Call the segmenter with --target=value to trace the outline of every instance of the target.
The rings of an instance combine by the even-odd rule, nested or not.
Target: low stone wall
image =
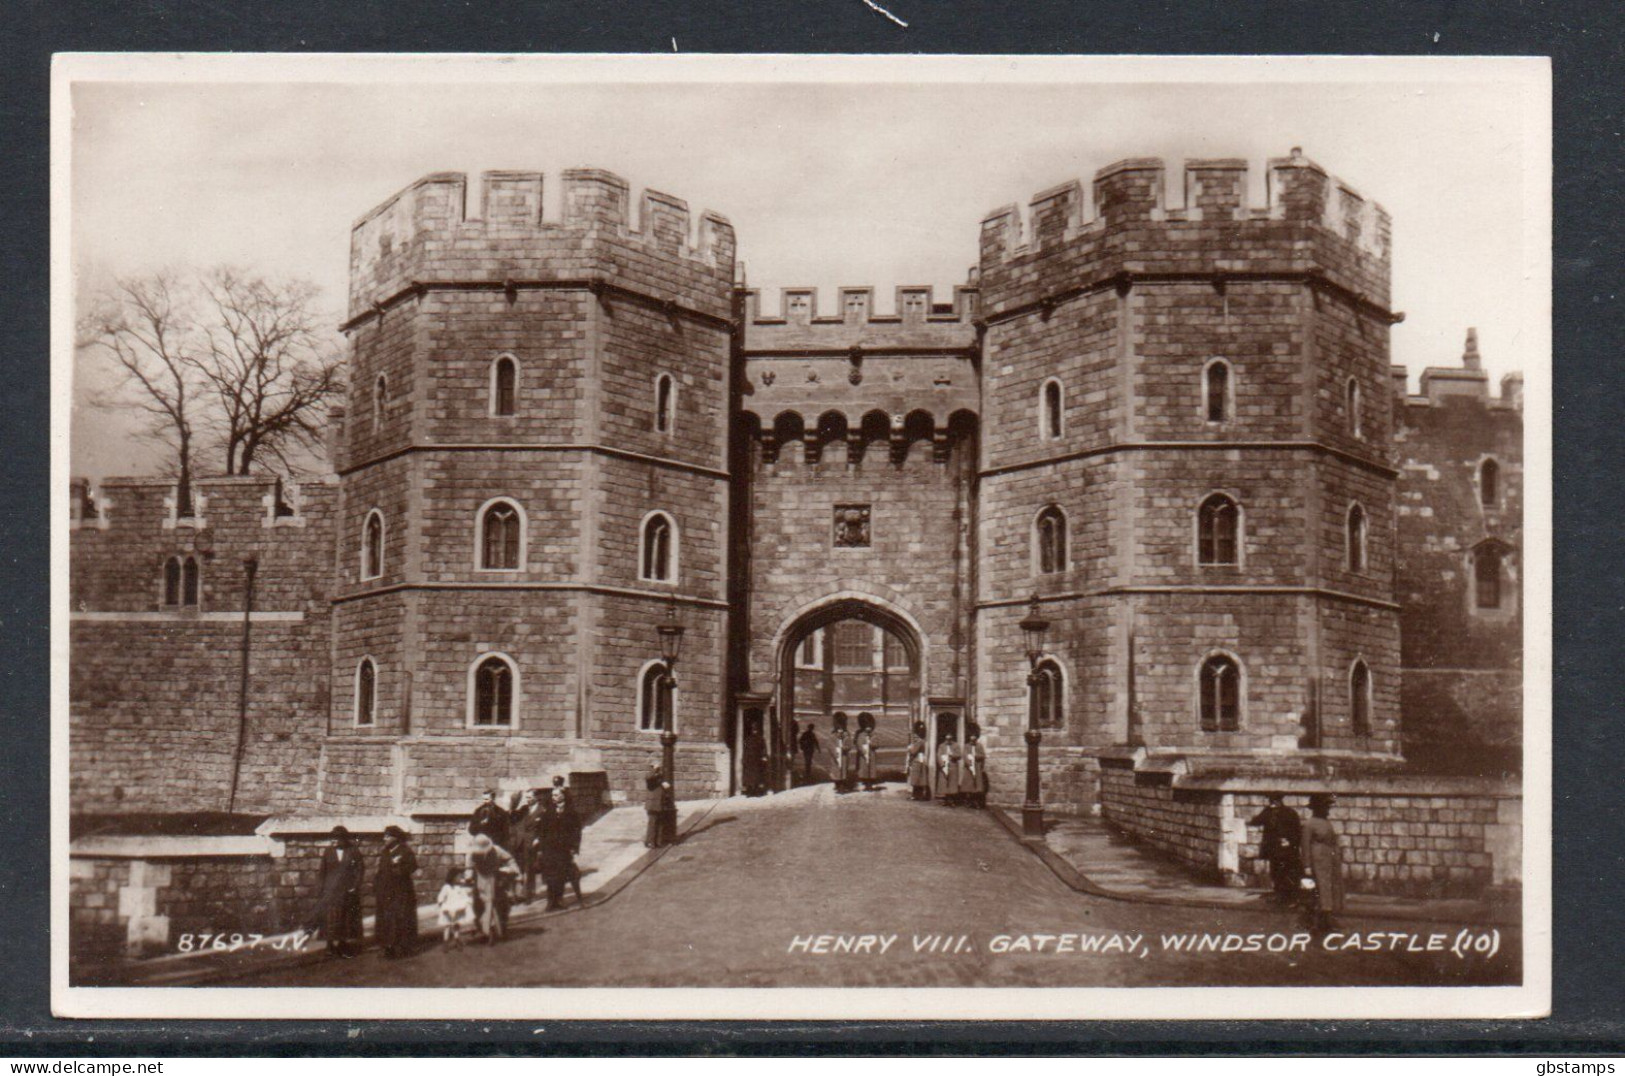
[[[1381,775],[1334,778],[1188,775],[1149,759],[1111,758],[1101,760],[1101,817],[1129,837],[1228,885],[1266,885],[1269,866],[1259,855],[1260,830],[1246,823],[1264,806],[1268,792],[1280,792],[1306,818],[1310,795],[1328,792],[1337,798],[1330,817],[1339,833],[1347,887],[1354,892],[1443,897],[1481,896],[1490,890],[1521,885],[1521,792],[1515,783],[1487,779]]]

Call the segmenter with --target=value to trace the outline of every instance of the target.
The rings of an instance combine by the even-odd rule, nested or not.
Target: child
[[[452,948],[462,948],[465,927],[471,927],[474,922],[474,898],[473,883],[467,871],[453,867],[447,871],[445,882],[438,895],[438,921],[442,928],[443,945]]]

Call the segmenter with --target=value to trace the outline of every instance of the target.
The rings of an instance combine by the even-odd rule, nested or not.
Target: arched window
[[[1041,424],[1044,438],[1057,439],[1063,435],[1063,390],[1059,381],[1052,379],[1044,383],[1041,399]]]
[[[802,641],[798,649],[797,666],[807,668],[822,668],[822,643],[823,629],[816,629],[808,634]]]
[[[675,382],[669,374],[662,374],[656,379],[655,404],[655,430],[661,433],[670,433],[673,428],[675,397]]]
[[[1483,507],[1494,507],[1498,502],[1499,469],[1497,461],[1492,458],[1487,458],[1481,464],[1479,469],[1480,499]]]
[[[1214,359],[1208,363],[1205,369],[1204,400],[1204,410],[1206,421],[1210,423],[1222,423],[1228,421],[1233,412],[1231,400],[1231,371],[1228,362],[1222,359]]]
[[[375,379],[372,415],[373,432],[378,432],[383,422],[386,404],[388,385],[386,376],[381,374]]]
[[[1349,680],[1351,728],[1356,735],[1367,736],[1371,731],[1370,715],[1371,711],[1372,679],[1368,668],[1363,660],[1356,660],[1351,668]]]
[[[1358,382],[1352,377],[1346,382],[1346,407],[1348,427],[1354,437],[1361,437],[1363,433],[1363,427],[1361,409],[1361,394]]]
[[[368,513],[364,524],[361,554],[361,579],[377,578],[382,575],[384,544],[384,524],[382,514],[375,509]]]
[[[200,571],[197,559],[192,556],[173,556],[165,562],[162,604],[168,607],[195,607],[199,604],[200,582]]]
[[[1064,726],[1065,717],[1064,678],[1059,665],[1052,659],[1043,659],[1035,669],[1030,687],[1030,703],[1035,724],[1040,728],[1059,728]]]
[[[491,415],[496,416],[511,416],[515,414],[517,378],[517,362],[510,356],[503,355],[494,361],[491,370]]]
[[[470,724],[480,727],[512,727],[515,723],[516,699],[518,695],[517,672],[513,662],[504,655],[492,654],[479,659],[471,669]]]
[[[1366,547],[1367,529],[1366,514],[1360,504],[1353,504],[1348,511],[1346,531],[1346,563],[1348,571],[1357,573],[1365,571],[1367,563],[1367,551]]]
[[[1474,552],[1475,605],[1480,609],[1497,609],[1501,607],[1502,551],[1494,545],[1484,545]]]
[[[357,666],[355,692],[355,724],[359,726],[371,726],[375,723],[376,701],[376,669],[371,657],[364,657]]]
[[[665,729],[669,717],[672,729],[676,730],[675,693],[673,682],[669,679],[667,665],[657,660],[646,665],[640,674],[638,701],[638,728],[642,731],[658,732]]]
[[[509,500],[496,500],[483,507],[478,519],[479,535],[479,567],[483,570],[519,570],[522,561],[524,520],[518,506]]]
[[[640,578],[647,581],[666,582],[674,581],[676,574],[676,528],[671,518],[662,512],[655,512],[647,517],[642,527],[640,539]]]
[[[1036,567],[1041,574],[1061,572],[1067,568],[1067,521],[1064,513],[1057,505],[1048,505],[1038,514],[1035,524]]]
[[[1239,563],[1240,510],[1235,501],[1225,494],[1215,492],[1202,502],[1198,511],[1198,564],[1203,565],[1235,565]]]
[[[1207,657],[1199,668],[1199,711],[1200,728],[1204,731],[1233,731],[1240,728],[1242,688],[1240,664],[1230,655],[1219,653]]]

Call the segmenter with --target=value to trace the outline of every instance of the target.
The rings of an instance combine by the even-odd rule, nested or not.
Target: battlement
[[[874,287],[840,287],[834,314],[820,315],[817,288],[781,288],[776,315],[761,312],[761,293],[755,289],[745,290],[744,349],[747,354],[842,354],[854,351],[904,353],[959,352],[975,345],[975,321],[979,313],[979,293],[974,283],[953,288],[952,302],[938,303],[930,286],[900,286],[895,289],[891,314],[877,311]]]
[[[1501,378],[1499,396],[1490,394],[1489,374],[1483,370],[1475,328],[1468,328],[1461,365],[1456,367],[1426,367],[1420,377],[1420,393],[1407,394],[1407,370],[1402,366],[1391,367],[1396,396],[1408,407],[1435,407],[1445,405],[1447,401],[1473,401],[1488,409],[1522,412],[1524,375],[1520,372],[1508,373]]]
[[[352,227],[350,308],[352,316],[411,283],[427,280],[470,282],[539,279],[609,272],[616,259],[594,260],[581,249],[595,239],[634,249],[659,263],[678,263],[706,277],[731,284],[736,247],[733,226],[722,215],[705,210],[695,223],[685,200],[652,189],[640,192],[635,226],[630,212],[631,186],[620,176],[598,169],[573,169],[562,172],[562,221],[543,220],[543,173],[520,171],[487,171],[481,175],[477,216],[468,212],[468,179],[465,173],[448,172],[426,175],[359,218]]]
[[[113,476],[94,483],[82,477],[70,480],[70,527],[75,530],[89,529],[127,534],[152,534],[164,531],[199,532],[210,529],[303,527],[316,511],[324,512],[336,500],[337,480],[332,476],[294,481],[265,474],[242,476],[218,476],[195,479],[184,495],[175,479],[149,476]]]
[[[978,290],[974,283],[955,287],[951,302],[937,303],[932,286],[899,286],[894,289],[893,313],[879,313],[875,301],[875,288],[869,286],[839,287],[835,314],[819,315],[819,289],[803,287],[781,288],[777,314],[762,314],[760,289],[745,289],[746,321],[751,324],[815,324],[848,325],[860,323],[881,325],[939,323],[969,323],[976,317]]]
[[[1346,277],[1346,286],[1377,301],[1385,301],[1391,252],[1391,220],[1386,210],[1294,149],[1290,156],[1268,160],[1265,206],[1247,206],[1248,162],[1236,158],[1185,160],[1182,174],[1183,208],[1170,208],[1165,162],[1157,158],[1129,158],[1099,169],[1088,189],[1077,179],[1038,192],[1030,201],[1025,219],[1014,203],[991,211],[981,223],[980,268],[990,291],[998,291],[1020,268],[1067,258],[1077,262],[1095,256],[1123,261],[1116,271],[1177,272],[1198,257],[1188,244],[1201,244],[1201,263],[1220,272],[1279,271],[1287,260],[1317,259],[1311,268]],[[1335,239],[1338,249],[1318,252],[1301,249],[1305,226]],[[1163,230],[1158,242],[1143,239],[1147,225]]]

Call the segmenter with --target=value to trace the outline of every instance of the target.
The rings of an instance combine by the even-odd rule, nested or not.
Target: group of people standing
[[[467,824],[472,846],[460,865],[449,868],[436,900],[443,942],[457,946],[475,936],[493,944],[505,934],[511,905],[535,900],[537,877],[545,884],[549,909],[561,908],[568,888],[574,888],[577,903],[582,903],[581,871],[574,858],[579,854],[583,826],[564,778],[557,777],[551,786],[514,794],[507,809],[498,804],[496,791],[488,791]],[[367,873],[366,859],[352,834],[344,826],[335,826],[320,862],[317,903],[306,926],[324,936],[329,953],[342,959],[357,956],[363,941],[362,900]],[[386,826],[373,884],[376,907],[375,938],[386,959],[408,955],[416,949],[418,938],[418,905],[413,877],[418,869],[416,856],[400,826]]]
[[[872,791],[878,787],[874,741],[875,717],[869,712],[859,713],[857,720],[857,732],[851,733],[848,728],[848,716],[843,712],[833,714],[831,738],[832,774],[836,792],[842,794],[854,791],[861,781],[864,791]],[[809,779],[811,775],[811,757],[809,754],[807,770]]]
[[[1283,903],[1304,907],[1318,929],[1330,929],[1333,916],[1342,913],[1344,905],[1344,887],[1339,837],[1328,816],[1335,797],[1322,793],[1311,795],[1309,802],[1311,817],[1305,822],[1279,793],[1269,794],[1265,807],[1248,824],[1261,827],[1260,853],[1269,865],[1274,896]]]
[[[985,807],[989,784],[986,768],[986,750],[980,742],[979,730],[973,726],[968,731],[963,745],[959,744],[952,732],[945,730],[939,738],[934,760],[930,751],[924,723],[916,722],[907,750],[908,778],[913,800],[928,801],[932,799],[932,767],[935,766],[937,779],[936,798],[944,806]]]

